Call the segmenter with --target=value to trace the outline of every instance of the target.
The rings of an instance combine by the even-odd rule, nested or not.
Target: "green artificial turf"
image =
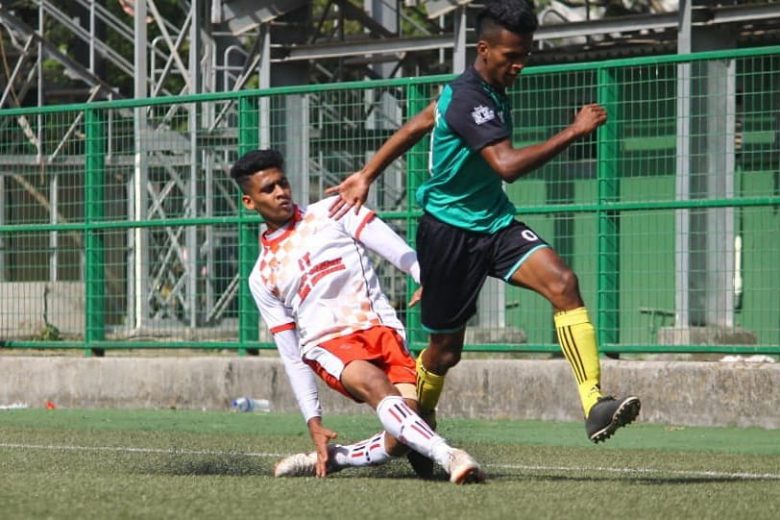
[[[780,518],[780,430],[725,428],[685,428],[637,424],[620,431],[605,444],[593,445],[586,440],[582,424],[523,421],[440,420],[440,430],[452,443],[470,451],[484,466],[490,478],[485,485],[453,486],[440,471],[432,482],[417,479],[403,458],[382,467],[340,472],[326,479],[302,478],[274,479],[271,471],[276,460],[286,454],[310,449],[310,442],[300,416],[293,414],[236,414],[224,412],[87,410],[21,410],[0,412],[0,518],[27,518],[278,518],[337,519],[406,518],[446,519],[469,518]],[[338,432],[342,442],[357,441],[380,429],[374,416],[328,416],[325,423]]]

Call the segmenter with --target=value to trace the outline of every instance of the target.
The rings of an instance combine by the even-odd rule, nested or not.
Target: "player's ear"
[[[489,46],[488,42],[483,39],[479,39],[476,44],[476,48],[477,54],[481,56],[486,53],[489,47]]]
[[[246,209],[251,211],[255,211],[255,206],[253,201],[248,195],[244,194],[241,198],[243,204]]]

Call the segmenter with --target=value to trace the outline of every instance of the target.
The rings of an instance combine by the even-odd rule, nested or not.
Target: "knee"
[[[571,269],[567,268],[558,272],[556,277],[548,287],[551,300],[557,306],[562,307],[580,301],[578,279],[575,273]]]
[[[457,348],[451,348],[454,346],[439,346],[438,348],[432,344],[427,351],[427,359],[424,359],[426,368],[439,375],[444,375],[449,369],[458,364],[461,358],[461,353],[462,345]]]
[[[440,360],[440,364],[448,369],[458,364],[461,359],[461,350],[455,351],[446,351],[441,354],[439,358]]]

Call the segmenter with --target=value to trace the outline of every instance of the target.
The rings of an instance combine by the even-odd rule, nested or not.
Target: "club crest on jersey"
[[[495,118],[495,114],[493,110],[486,106],[482,105],[475,107],[471,114],[474,121],[478,126],[484,123],[492,120]]]

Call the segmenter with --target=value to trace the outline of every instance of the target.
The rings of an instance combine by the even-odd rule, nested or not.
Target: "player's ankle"
[[[431,451],[430,458],[442,467],[447,468],[449,463],[450,455],[453,449],[452,447],[448,445],[444,439],[440,439],[431,446]]]

